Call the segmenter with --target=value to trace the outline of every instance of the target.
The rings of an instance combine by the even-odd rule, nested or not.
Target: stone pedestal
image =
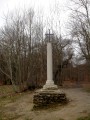
[[[34,94],[33,102],[34,104],[34,108],[47,107],[51,105],[62,104],[66,104],[67,102],[66,94],[62,92],[58,91],[60,90],[56,90],[54,91],[39,91]]]

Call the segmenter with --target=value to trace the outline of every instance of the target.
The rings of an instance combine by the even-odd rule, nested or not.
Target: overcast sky
[[[68,20],[68,18],[69,12],[68,12],[66,7],[67,7],[69,3],[67,2],[70,0],[0,0],[0,28],[4,23],[4,14],[5,16],[8,12],[12,12],[19,8],[20,9],[25,8],[27,9],[31,7],[34,8],[35,12],[36,11],[42,12],[40,13],[43,14],[44,19],[48,19],[52,12],[53,13],[55,13],[51,15],[54,16],[50,18],[52,19],[55,19],[54,23],[55,22],[56,22],[58,18],[58,21],[60,21],[61,26],[63,30],[65,30],[65,26]],[[56,16],[59,14],[59,17]],[[51,22],[50,20],[47,22]]]

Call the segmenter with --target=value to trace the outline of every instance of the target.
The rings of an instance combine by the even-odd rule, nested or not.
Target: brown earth
[[[65,120],[75,120],[79,117],[84,116],[88,116],[86,115],[90,114],[90,93],[87,92],[80,88],[67,88],[69,89],[65,89],[61,90],[64,91],[69,99],[70,102],[66,105],[62,106],[58,105],[58,106],[46,109],[35,110],[31,109],[33,108],[33,92],[27,91],[29,92],[19,94],[17,95],[15,94],[13,99],[9,98],[10,97],[8,94],[8,98],[3,97],[3,98],[4,99],[0,100],[0,110],[1,116],[2,116],[0,120],[61,120],[61,118]]]

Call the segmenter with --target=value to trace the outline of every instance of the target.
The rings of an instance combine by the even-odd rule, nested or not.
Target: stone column
[[[49,41],[49,43],[47,43],[47,79],[46,83],[43,87],[43,89],[56,89],[57,87],[58,86],[54,85],[53,76],[53,66],[52,53],[52,45]]]

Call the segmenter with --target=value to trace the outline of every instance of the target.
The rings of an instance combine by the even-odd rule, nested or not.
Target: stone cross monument
[[[49,34],[45,34],[48,35],[49,39],[48,43],[47,44],[47,79],[46,83],[43,87],[43,90],[46,90],[51,89],[49,90],[54,89],[58,89],[57,85],[54,84],[53,77],[53,65],[52,52],[52,43],[50,41],[50,36],[54,34],[51,34],[50,31],[50,30],[49,30]]]
[[[49,29],[49,34],[45,34],[48,35],[49,35],[49,40],[47,44],[47,79],[46,83],[43,87],[43,88],[35,92],[33,99],[34,106],[33,107],[33,108],[37,108],[40,107],[41,109],[41,105],[43,107],[48,106],[52,104],[55,104],[62,103],[62,104],[67,102],[66,94],[61,92],[62,91],[58,89],[57,85],[54,84],[53,77],[53,66],[52,62],[53,64],[52,60],[53,62],[52,55],[52,43],[50,41],[50,36],[53,34],[50,34],[50,30]]]

